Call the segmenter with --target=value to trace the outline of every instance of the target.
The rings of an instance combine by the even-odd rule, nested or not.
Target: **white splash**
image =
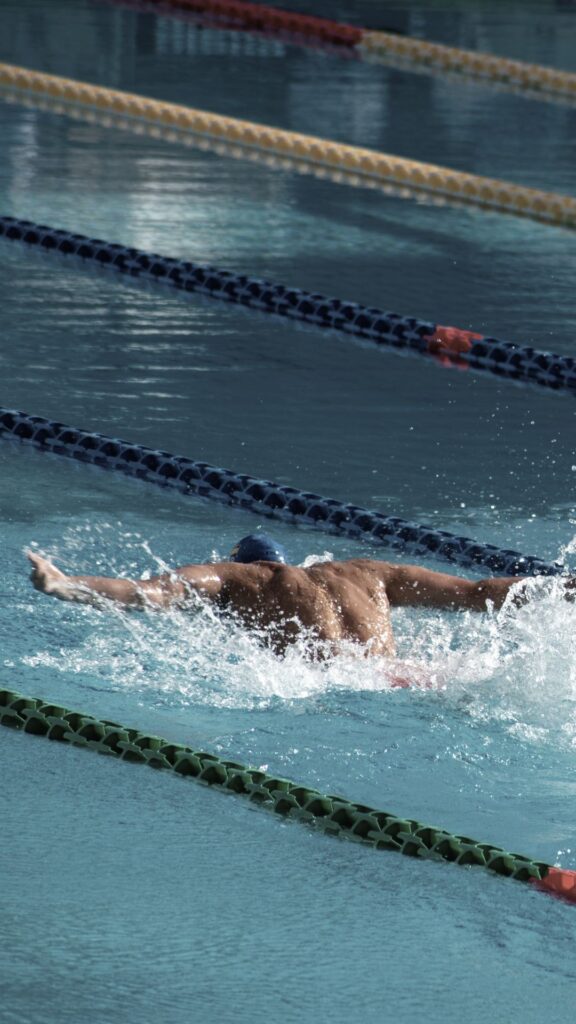
[[[310,661],[312,639],[305,635],[281,658],[265,647],[260,636],[244,631],[231,619],[222,620],[202,602],[189,611],[134,613],[113,606],[105,610],[79,606],[72,610],[78,624],[77,643],[25,655],[22,662],[67,672],[88,674],[113,688],[160,694],[169,702],[206,704],[234,708],[264,707],[278,701],[304,700],[333,692],[390,691],[386,699],[398,698],[400,685],[413,687],[415,700],[426,699],[434,692],[480,721],[497,720],[504,729],[528,742],[554,742],[576,748],[576,603],[566,600],[565,584],[558,578],[538,578],[522,584],[530,600],[518,607],[512,593],[500,611],[454,613],[401,609],[392,613],[399,654],[395,659],[362,657],[354,644],[338,656],[322,661]],[[152,559],[157,572],[169,568],[138,535],[125,534],[123,556],[127,564],[121,567],[99,566],[97,571],[128,573],[136,550]],[[307,566],[333,558],[327,551],[304,561]],[[66,544],[66,553],[76,552],[74,544]]]

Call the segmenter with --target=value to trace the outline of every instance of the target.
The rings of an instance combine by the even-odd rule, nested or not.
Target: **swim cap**
[[[237,543],[230,553],[230,559],[235,562],[248,563],[262,560],[285,563],[286,557],[283,547],[276,541],[264,532],[246,536]]]

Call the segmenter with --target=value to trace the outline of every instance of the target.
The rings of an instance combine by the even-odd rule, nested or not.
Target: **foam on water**
[[[354,644],[338,656],[321,661],[310,661],[314,641],[306,634],[280,658],[262,644],[263,637],[240,628],[231,618],[221,619],[201,601],[190,610],[130,612],[113,605],[102,609],[51,602],[44,614],[60,618],[57,630],[60,643],[24,653],[21,664],[89,677],[105,688],[137,692],[148,702],[244,709],[268,708],[279,702],[309,701],[320,695],[390,691],[386,699],[397,699],[399,678],[413,687],[414,700],[428,700],[434,694],[482,724],[496,721],[508,732],[530,742],[576,747],[576,604],[565,599],[565,585],[557,578],[529,580],[519,586],[530,600],[519,605],[513,592],[499,611],[446,613],[429,610],[399,609],[392,613],[399,655],[395,658],[360,657]],[[65,531],[58,553],[58,563],[74,571],[89,571],[112,575],[141,575],[142,552],[156,572],[167,571],[167,564],[153,553],[148,542],[136,533],[123,533],[122,565],[103,541],[112,524],[99,524],[95,528],[79,525]],[[306,558],[305,566],[332,558],[330,552]]]

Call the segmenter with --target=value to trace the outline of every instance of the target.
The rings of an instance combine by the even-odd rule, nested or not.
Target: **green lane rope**
[[[383,850],[393,850],[412,857],[448,861],[464,865],[479,866],[497,874],[527,882],[572,902],[576,902],[576,872],[558,868],[445,830],[348,800],[341,796],[324,794],[313,788],[201,751],[109,721],[6,689],[0,689],[0,724],[129,761],[166,769],[228,792],[246,796],[252,801],[286,818],[291,818],[313,826],[331,835],[338,836]]]

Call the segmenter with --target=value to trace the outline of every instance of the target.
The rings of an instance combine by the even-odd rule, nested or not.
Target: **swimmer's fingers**
[[[25,549],[24,553],[28,559],[33,565],[37,565],[42,559],[40,555],[30,549]]]
[[[43,577],[48,574],[50,568],[55,569],[49,561],[49,560],[38,554],[30,550],[26,550],[26,555],[32,566],[31,577],[32,581],[36,584]]]
[[[46,558],[32,551],[27,550],[26,554],[32,566],[32,570],[30,576],[31,581],[35,588],[44,592],[49,593],[57,588],[59,584],[66,581],[67,577]]]
[[[31,550],[27,549],[25,553],[32,567],[30,578],[34,586],[38,589],[40,589],[42,576],[44,575],[43,570],[43,564],[46,560]]]

